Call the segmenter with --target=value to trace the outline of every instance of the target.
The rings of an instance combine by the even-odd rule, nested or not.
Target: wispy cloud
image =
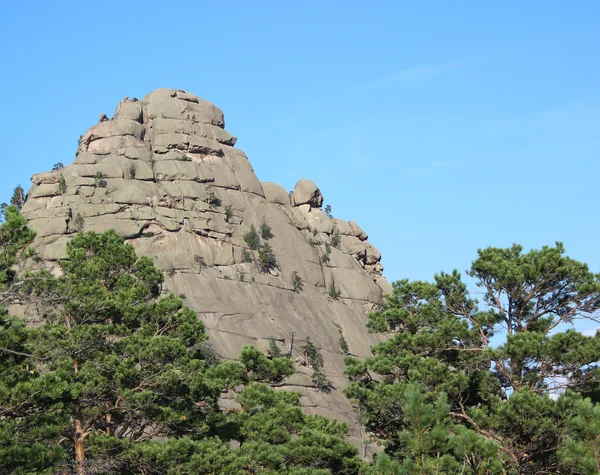
[[[583,335],[585,336],[592,337],[596,335],[596,334],[600,329],[600,327],[596,327],[598,328],[591,329],[587,329],[582,332]]]
[[[442,63],[429,65],[417,65],[369,79],[359,83],[351,84],[346,87],[342,87],[338,90],[327,93],[323,96],[316,99],[310,103],[311,106],[320,105],[345,96],[365,94],[369,91],[375,90],[379,88],[391,87],[397,83],[408,83],[408,82],[435,76],[442,74],[449,70],[458,66],[459,62],[446,62]]]

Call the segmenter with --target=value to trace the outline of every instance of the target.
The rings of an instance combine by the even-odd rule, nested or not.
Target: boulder
[[[348,223],[351,229],[352,229],[353,235],[357,237],[362,241],[366,240],[368,239],[368,235],[362,230],[358,224],[353,221],[349,221]]]
[[[138,101],[131,101],[126,98],[118,104],[114,116],[115,120],[123,119],[127,119],[132,120],[138,122],[142,122],[142,103]]]
[[[290,205],[290,198],[288,192],[282,186],[275,183],[269,182],[262,182],[262,187],[266,198],[269,202],[277,204],[286,205]]]
[[[181,94],[172,89],[157,89],[143,98],[143,108],[144,123],[156,118],[179,119],[184,119],[196,122],[216,125],[222,127],[224,126],[224,120],[222,111],[212,104],[196,97],[196,102],[189,100],[190,96]],[[178,98],[178,94],[182,96]]]
[[[321,207],[323,202],[323,198],[319,189],[313,181],[305,179],[300,179],[297,183],[294,188],[292,195],[292,204],[296,206],[308,204],[312,207]]]

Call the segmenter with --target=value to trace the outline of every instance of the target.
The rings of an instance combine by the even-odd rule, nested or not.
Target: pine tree
[[[25,202],[26,197],[23,188],[19,185],[13,190],[13,194],[10,201],[10,204],[14,206],[18,209],[20,210]]]
[[[272,232],[272,228],[267,224],[264,218],[263,219],[260,225],[260,233],[263,239],[267,240],[272,238],[273,236]]]
[[[247,233],[244,234],[244,240],[250,249],[255,250],[259,249],[260,245],[260,237],[253,224],[250,229]]]
[[[349,348],[348,343],[342,332],[340,330],[340,336],[339,341],[340,345],[340,349],[343,354],[349,354],[350,352]]]
[[[576,402],[575,416],[569,421],[570,429],[570,435],[567,439],[563,441],[559,454],[560,458],[564,465],[575,472],[590,475],[600,473],[600,405],[592,403],[589,399]]]
[[[266,273],[270,272],[272,269],[276,269],[278,265],[274,252],[272,248],[268,243],[264,243],[258,251],[258,263],[260,271]]]
[[[27,228],[26,223],[26,219],[21,215],[16,207],[11,205],[5,208],[5,221],[0,227],[0,306],[12,297],[16,297],[15,293],[11,291],[11,287],[14,282],[16,274],[15,270],[26,258],[34,256],[34,252],[26,246],[35,238],[35,233]]]
[[[303,283],[302,279],[298,273],[297,271],[293,271],[292,274],[292,283],[294,292],[299,292],[303,290]]]
[[[68,259],[61,263],[63,275],[57,279],[44,271],[17,275],[5,271],[30,254],[26,247],[34,237],[15,207],[7,207],[7,221],[0,228],[0,267],[3,277],[0,287],[4,299],[22,295],[45,308],[44,325],[35,328],[27,327],[0,308],[0,472],[8,474],[100,473],[193,474],[266,472],[271,473],[334,473],[357,474],[364,468],[353,445],[344,440],[348,427],[320,416],[303,415],[298,392],[275,391],[257,381],[277,382],[294,372],[290,358],[269,358],[254,347],[243,348],[238,361],[219,362],[208,350],[202,322],[173,295],[159,296],[163,277],[148,258],[137,258],[132,248],[112,231],[99,235],[93,233],[77,235],[67,247]],[[225,391],[232,394],[240,407],[221,411],[218,400]],[[238,441],[239,449],[231,449],[231,441]]]
[[[480,309],[457,271],[436,275],[434,283],[403,280],[394,283],[394,292],[380,310],[369,315],[368,327],[371,331],[387,333],[392,337],[373,347],[373,357],[363,361],[346,357],[348,375],[353,382],[345,393],[359,403],[367,427],[389,440],[390,452],[401,458],[410,458],[406,450],[396,451],[403,424],[402,409],[398,402],[408,386],[418,384],[424,401],[431,403],[445,393],[450,407],[452,439],[461,434],[468,445],[459,455],[454,447],[448,453],[474,470],[488,458],[473,455],[478,452],[490,453],[483,440],[495,445],[504,470],[531,474],[561,469],[558,451],[568,434],[566,428],[582,397],[595,391],[599,386],[600,335],[587,337],[572,329],[560,332],[556,327],[572,324],[576,319],[587,318],[595,319],[600,306],[600,276],[592,274],[586,265],[565,256],[562,244],[525,253],[516,245],[508,249],[488,248],[480,251],[468,274],[483,291],[484,308]],[[496,346],[491,343],[495,335],[506,335],[505,341]],[[565,395],[552,399],[551,395],[565,391]]]
[[[308,336],[305,343],[301,348],[304,353],[305,359],[310,367],[313,369],[312,380],[318,390],[328,392],[332,389],[332,384],[326,376],[323,370],[324,364],[324,360],[321,351],[314,344]]]
[[[268,356],[272,358],[281,357],[281,351],[274,337],[270,337],[269,341],[269,345]]]
[[[183,307],[181,300],[172,295],[157,299],[163,276],[148,258],[137,258],[133,249],[111,230],[101,235],[92,233],[75,237],[67,247],[68,259],[61,264],[64,275],[57,279],[48,278],[45,287],[35,289],[53,308],[44,326],[31,332],[29,347],[31,376],[3,395],[2,406],[15,416],[8,423],[17,433],[23,424],[44,428],[49,446],[59,445],[68,459],[72,453],[77,473],[85,473],[92,462],[88,461],[88,438],[101,433],[120,439],[143,440],[149,437],[182,434],[200,438],[210,430],[207,420],[217,412],[218,388],[211,388],[203,382],[205,337],[203,325],[192,311]],[[62,434],[62,442],[58,443],[57,434]],[[40,388],[46,388],[47,394],[40,393]],[[190,394],[182,399],[183,391]]]

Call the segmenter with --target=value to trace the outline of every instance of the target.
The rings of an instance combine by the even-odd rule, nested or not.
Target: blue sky
[[[598,208],[600,165],[600,3],[594,1],[470,2],[258,2],[147,2],[5,2],[0,11],[1,100],[0,129],[0,201],[7,201],[15,184],[28,188],[30,175],[73,160],[78,138],[104,113],[111,116],[118,101],[125,96],[140,98],[157,87],[183,88],[213,102],[225,111],[228,132],[235,134],[262,181],[276,181],[291,190],[300,177],[315,180],[336,217],[358,221],[382,253],[387,279],[411,278],[428,279],[438,270],[467,269],[479,247],[523,244],[527,249],[563,240],[570,256],[588,262],[594,271],[600,271]]]

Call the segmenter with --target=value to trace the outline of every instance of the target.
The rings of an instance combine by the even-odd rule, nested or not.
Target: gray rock
[[[290,198],[288,193],[282,186],[275,183],[269,182],[262,182],[262,186],[264,193],[265,197],[269,202],[284,205],[290,205]]]
[[[348,223],[350,226],[353,232],[354,236],[358,237],[359,239],[363,241],[368,239],[368,235],[362,230],[358,224],[353,221],[349,221]]]
[[[321,193],[315,183],[310,180],[304,179],[300,179],[297,183],[292,194],[292,204],[296,206],[308,204],[312,207],[321,207],[323,200]]]
[[[294,338],[293,358],[303,358],[299,347],[308,336],[323,351],[326,375],[337,387],[329,395],[312,389],[311,372],[301,367],[283,386],[300,392],[307,412],[329,415],[349,423],[352,437],[358,439],[361,435],[350,402],[342,392],[347,383],[342,354],[339,349],[339,336],[342,331],[354,355],[367,356],[378,337],[367,333],[364,314],[382,303],[384,293],[391,293],[391,286],[382,276],[381,255],[367,240],[367,235],[356,223],[327,218],[321,209],[323,196],[311,180],[299,180],[291,197],[281,185],[259,181],[245,153],[233,147],[236,138],[224,130],[224,114],[215,106],[190,93],[171,89],[159,89],[148,94],[143,101],[125,99],[117,105],[114,119],[93,126],[82,136],[75,161],[57,173],[37,173],[22,212],[37,235],[34,244],[49,271],[60,272],[56,261],[66,257],[65,244],[74,236],[73,217],[80,214],[84,222],[83,230],[101,232],[112,228],[124,236],[140,255],[150,256],[166,274],[165,291],[186,295],[186,302],[204,320],[214,348],[223,358],[236,358],[243,345],[254,344],[266,350],[271,335],[282,340],[281,347],[287,349],[293,332]],[[268,241],[276,254],[278,271],[262,274],[255,263],[257,251],[248,250],[244,237],[253,224],[258,230],[264,220],[271,228],[272,236]],[[342,293],[336,301],[327,294],[333,285]],[[303,288],[294,290],[293,276],[297,272]],[[337,233],[340,237],[339,249],[330,245]],[[59,190],[60,174],[64,179],[68,189]],[[329,245],[329,260],[323,257]]]
[[[80,142],[88,144],[95,140],[111,137],[122,136],[132,136],[140,140],[141,140],[144,130],[143,126],[134,120],[128,119],[121,119],[117,120],[105,121],[92,128],[81,137]]]
[[[114,116],[114,120],[125,119],[129,119],[138,122],[142,122],[142,106],[141,102],[137,101],[136,102],[130,101],[126,98],[118,104]]]
[[[224,122],[223,114],[217,107],[210,103],[201,99],[197,99],[198,102],[192,102],[188,100],[180,99],[177,91],[170,89],[157,89],[149,94],[143,99],[144,115],[144,122],[160,117],[170,119],[186,119],[195,122],[210,124],[224,127]]]

